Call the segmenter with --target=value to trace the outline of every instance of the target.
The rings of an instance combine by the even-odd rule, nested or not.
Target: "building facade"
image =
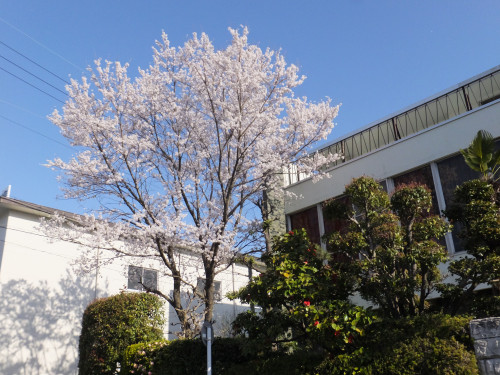
[[[54,213],[54,209],[6,197],[0,197],[0,375],[77,374],[78,346],[83,311],[92,300],[123,292],[136,292],[142,289],[141,283],[158,288],[165,293],[172,289],[170,278],[165,275],[160,264],[145,267],[124,259],[109,264],[97,262],[91,273],[78,273],[74,265],[82,251],[78,245],[66,241],[54,240],[40,230],[40,219]],[[215,321],[214,326],[215,332],[223,335],[236,315],[250,307],[227,299],[225,293],[238,290],[249,281],[249,268],[242,264],[234,264],[216,276],[215,288],[217,302],[214,313]],[[192,277],[192,284],[203,284],[203,274],[200,259],[187,251],[179,252],[185,266],[183,274]],[[169,305],[165,303],[165,336],[172,340],[178,328],[176,314]]]
[[[305,228],[313,241],[320,244],[322,235],[335,229],[335,224],[323,218],[323,202],[341,196],[345,188],[353,179],[364,175],[373,177],[390,193],[399,185],[411,182],[426,184],[432,190],[435,213],[440,213],[452,199],[454,189],[464,181],[479,177],[464,162],[459,150],[466,148],[480,129],[491,133],[500,146],[500,65],[490,70],[452,87],[333,142],[320,149],[319,153],[338,153],[343,157],[329,167],[329,176],[315,183],[310,177],[295,172],[292,166],[285,176],[285,190],[293,194],[284,195],[287,229]],[[454,233],[446,235],[446,244],[450,254],[460,253],[464,249]]]

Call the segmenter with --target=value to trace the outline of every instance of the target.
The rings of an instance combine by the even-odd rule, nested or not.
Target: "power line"
[[[13,65],[27,73],[37,79],[51,87],[58,91],[64,95],[67,93],[61,90],[57,87],[53,85],[41,78],[27,70],[22,67],[9,59],[1,55],[0,54],[0,58],[1,58],[7,61]]]
[[[38,131],[24,125],[18,122],[8,118],[0,114],[0,118],[1,118],[25,129],[36,134],[61,145],[72,150],[73,150],[73,148],[67,145]]]
[[[1,21],[10,27],[29,38],[30,39],[40,46],[61,59],[67,63],[80,70],[82,71],[85,70],[67,59],[63,56],[54,51],[26,33],[8,22],[2,18],[0,16],[0,21]]]
[[[43,90],[36,86],[30,83],[22,78],[11,72],[1,67],[0,68],[0,69],[25,83],[43,93],[51,97],[61,103],[63,104],[65,103],[61,100]]]
[[[4,44],[3,45],[19,55],[23,57],[40,68],[44,70],[49,73],[63,82],[67,84],[71,84],[68,81],[56,74],[52,72],[46,68],[36,62],[23,54],[12,47],[11,47],[2,41],[0,41],[0,44]]]

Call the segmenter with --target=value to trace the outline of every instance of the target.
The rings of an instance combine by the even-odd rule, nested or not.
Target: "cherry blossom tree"
[[[173,294],[152,290],[166,299],[176,311],[184,333],[195,330],[182,296],[184,287],[204,302],[204,320],[211,321],[214,302],[214,278],[239,255],[254,249],[258,241],[260,212],[255,204],[266,189],[278,189],[276,175],[293,162],[302,173],[318,175],[318,167],[335,159],[336,155],[306,154],[315,142],[327,138],[339,109],[329,99],[314,104],[293,92],[305,79],[294,65],[288,65],[279,51],[265,50],[247,43],[248,29],[239,30],[229,29],[233,39],[225,49],[216,50],[206,34],[194,35],[181,47],[172,47],[165,33],[155,45],[152,65],[133,76],[128,71],[128,64],[96,61],[88,76],[67,86],[69,97],[61,112],[55,110],[50,119],[75,148],[75,157],[67,162],[57,158],[47,164],[61,173],[66,198],[99,201],[99,208],[76,225],[69,225],[60,217],[54,218],[50,227],[53,234],[79,241],[84,233],[92,232],[92,240],[87,243],[122,256],[160,260],[169,276],[173,278]],[[200,293],[193,281],[183,274],[179,249],[187,249],[201,260],[206,289]],[[87,254],[82,263],[90,259]]]

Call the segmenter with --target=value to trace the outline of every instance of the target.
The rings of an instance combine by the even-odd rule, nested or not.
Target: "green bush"
[[[384,357],[376,361],[373,366],[373,374],[402,375],[425,374],[442,375],[458,375],[479,374],[474,355],[474,353],[467,351],[463,344],[452,338],[446,339],[419,337],[412,340],[404,342],[390,353]]]
[[[484,317],[490,314],[494,316],[500,313],[500,301],[489,292],[489,296],[477,290],[479,285],[492,283],[500,273],[500,188],[498,184],[480,180],[472,180],[464,183],[455,190],[453,202],[447,207],[445,214],[453,223],[461,228],[459,235],[464,241],[464,247],[467,251],[467,256],[458,257],[451,261],[448,267],[448,271],[453,277],[453,283],[442,284],[439,288],[441,293],[443,310],[449,313],[466,313]]]
[[[469,317],[451,317],[447,315],[437,314],[435,315],[425,315],[415,318],[407,318],[396,320],[386,320],[373,323],[367,330],[366,334],[356,344],[357,348],[353,352],[326,359],[316,370],[315,374],[355,374],[366,375],[385,374],[389,375],[422,374],[444,375],[453,374],[479,374],[473,350],[472,341],[468,332]]]
[[[200,340],[186,340],[162,341],[136,344],[130,346],[125,350],[122,363],[121,374],[141,374],[186,375],[206,374],[206,348]],[[248,365],[250,357],[243,355],[242,345],[243,339],[225,338],[215,338],[212,348],[212,361],[213,372],[219,374],[247,374]]]
[[[124,350],[122,358],[120,374],[148,374],[148,372],[152,371],[155,366],[158,367],[157,353],[162,348],[168,345],[170,341],[162,340],[160,341],[141,343],[131,345]]]
[[[213,346],[213,373],[221,375],[299,375],[336,375],[355,374],[362,375],[395,374],[404,375],[409,374],[456,375],[479,374],[473,351],[473,344],[468,332],[469,317],[436,314],[409,318],[380,320],[373,323],[366,329],[366,334],[357,338],[347,347],[336,353],[329,353],[319,348],[296,349],[286,353],[282,351],[245,354],[249,339],[241,338],[216,339]],[[200,340],[175,340],[133,345],[126,349],[121,374],[186,375],[206,374],[206,348]]]
[[[124,293],[107,298],[103,298],[95,301],[88,306],[83,314],[82,329],[79,344],[79,375],[114,374],[116,370],[116,365],[121,359],[123,352],[129,345],[141,342],[163,339],[162,301],[155,295],[142,293]]]

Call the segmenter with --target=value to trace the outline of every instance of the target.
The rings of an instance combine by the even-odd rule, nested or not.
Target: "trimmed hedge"
[[[419,317],[380,321],[371,325],[367,330],[366,334],[357,344],[353,351],[324,361],[316,370],[316,374],[334,375],[339,374],[354,374],[373,375],[378,374],[397,375],[423,374],[444,375],[460,375],[479,374],[472,343],[468,330],[469,317],[451,316],[440,314],[434,315],[424,315]]]
[[[163,336],[163,312],[161,308],[163,303],[156,295],[141,293],[123,293],[111,297],[99,299],[90,304],[84,311],[82,323],[82,329],[79,344],[79,375],[108,374],[115,374],[117,362],[121,360],[122,353],[130,344],[154,340],[161,340]]]
[[[181,340],[151,342],[132,345],[125,350],[122,363],[121,374],[143,374],[184,375],[206,374],[206,348],[200,339],[179,339]],[[247,374],[247,366],[240,367],[240,364],[248,364],[252,356],[243,355],[243,339],[227,338],[216,338],[212,346],[213,372],[219,374]],[[239,368],[236,373],[233,367]]]
[[[468,329],[469,317],[452,317],[440,314],[403,319],[379,321],[369,326],[365,335],[354,341],[348,349],[337,353],[328,353],[310,348],[306,349],[296,349],[290,353],[280,351],[264,353],[246,353],[250,347],[246,338],[216,338],[213,347],[213,372],[219,375],[337,375],[353,374],[374,375],[378,374],[397,375],[423,374],[442,375],[470,375],[479,374]],[[126,349],[121,374],[188,375],[206,374],[206,348],[200,340],[177,340],[169,342],[165,341],[133,345]]]

